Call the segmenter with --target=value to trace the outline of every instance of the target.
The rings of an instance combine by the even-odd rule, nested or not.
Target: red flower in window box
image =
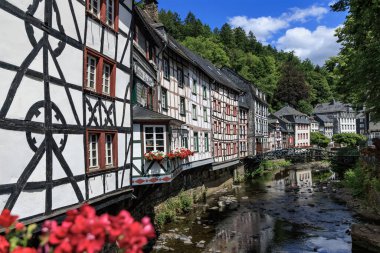
[[[8,253],[9,251],[9,246],[10,246],[8,241],[7,241],[5,237],[1,236],[0,237],[0,253]]]
[[[12,216],[10,210],[6,209],[4,209],[1,214],[0,217],[0,226],[5,228],[9,228],[18,218],[18,216]]]
[[[151,151],[149,152],[148,152],[144,154],[144,158],[149,161],[157,161],[159,162],[163,160],[166,156],[164,152],[160,151]]]

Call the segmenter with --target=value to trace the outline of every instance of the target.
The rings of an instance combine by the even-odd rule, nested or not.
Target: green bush
[[[282,160],[269,160],[265,161],[262,161],[259,167],[256,169],[252,171],[247,172],[245,177],[247,178],[245,179],[250,179],[260,176],[260,177],[269,172],[283,168],[287,168],[287,167],[291,166],[292,163],[290,161]]]
[[[326,148],[330,142],[330,139],[328,138],[323,134],[319,132],[311,132],[310,136],[310,140],[311,144],[316,145],[323,148]]]
[[[155,223],[160,227],[170,222],[175,220],[178,214],[186,213],[190,211],[194,202],[192,197],[191,194],[185,192],[181,192],[179,195],[168,199],[164,202],[160,204],[160,206],[156,209],[155,218]]]
[[[365,192],[365,181],[366,181],[364,173],[362,169],[358,166],[356,166],[356,167],[345,172],[344,177],[344,185],[352,190],[352,194],[355,196],[362,197]]]

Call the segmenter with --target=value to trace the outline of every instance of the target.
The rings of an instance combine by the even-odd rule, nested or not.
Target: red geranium
[[[18,216],[12,216],[10,210],[6,209],[4,209],[1,214],[0,217],[0,226],[7,228],[11,226],[18,218]]]
[[[5,237],[1,236],[0,237],[0,253],[8,253],[9,251],[9,243],[6,239]]]
[[[15,248],[12,252],[13,253],[37,253],[37,250],[35,248],[25,247],[21,247],[19,246]]]

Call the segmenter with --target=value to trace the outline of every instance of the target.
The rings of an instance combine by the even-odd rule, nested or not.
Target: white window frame
[[[89,0],[89,11],[95,16],[99,18],[100,18],[100,12],[101,14],[100,5],[101,0],[93,0]],[[97,3],[97,7],[96,5],[97,13],[94,12],[94,2],[96,1]]]
[[[107,95],[109,95],[110,94],[111,82],[112,69],[110,64],[106,63],[103,64],[102,82],[102,92]],[[108,74],[108,78],[106,75],[106,71],[107,67],[109,69]],[[108,92],[107,90],[108,88]]]
[[[97,71],[97,69],[98,59],[90,55],[87,55],[87,81],[86,86],[87,88],[92,90],[96,90]],[[95,62],[93,75],[94,75],[93,83],[93,87],[91,87],[90,82],[91,82],[91,78],[90,78],[92,73],[91,70],[92,65],[90,65],[90,61],[94,61]]]
[[[206,122],[208,122],[208,116],[207,109],[205,106],[203,109],[203,114],[204,122],[208,123]]]
[[[162,132],[164,139],[164,148],[163,152],[165,153],[167,152],[166,145],[167,147],[166,138],[166,126],[164,125],[144,125],[144,153],[148,152],[147,151],[147,150],[146,139],[147,141],[146,134],[146,128],[153,128],[153,150],[157,150],[157,141],[156,134],[157,136],[156,129],[157,128],[163,128],[163,134]]]
[[[105,133],[105,166],[112,166],[114,165],[113,158],[113,142],[114,134]],[[111,162],[108,162],[109,158],[111,159]],[[108,137],[110,137],[110,141],[109,143]]]
[[[94,133],[90,133],[92,134],[89,134],[88,146],[89,154],[89,169],[98,169],[100,165],[99,164],[99,134]],[[95,135],[95,141],[96,145],[94,146],[97,148],[93,149],[93,142],[94,144],[92,137],[94,137]],[[94,166],[93,162],[94,158],[96,160],[96,164]],[[93,155],[93,151],[97,152],[96,153],[95,158]]]
[[[193,120],[197,120],[198,117],[197,112],[197,105],[196,104],[192,104],[192,118]]]
[[[106,24],[110,26],[110,27],[114,27],[115,13],[115,4],[114,0],[106,0]],[[111,9],[112,9],[112,18],[113,19],[109,20],[109,8],[110,8],[109,4],[112,3]]]

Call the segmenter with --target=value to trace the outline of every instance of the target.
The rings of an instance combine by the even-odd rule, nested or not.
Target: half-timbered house
[[[134,107],[134,117],[135,133],[134,144],[141,152],[134,152],[134,170],[133,183],[137,185],[169,182],[182,171],[213,163],[210,147],[211,137],[211,125],[210,121],[211,115],[209,79],[192,61],[189,55],[189,51],[174,40],[170,35],[165,32],[165,28],[158,22],[156,1],[145,1],[145,9],[136,8],[136,12],[145,26],[145,30],[150,32],[150,36],[160,38],[156,52],[154,63],[156,74],[155,88],[153,90],[153,102],[150,108],[144,108]],[[170,159],[170,155],[163,160],[151,161],[149,156],[143,157],[152,151],[159,151],[166,155],[174,153],[182,148],[190,149],[194,154],[184,159]],[[149,138],[153,137],[154,146],[148,146]],[[164,124],[158,127],[160,133],[156,133],[157,124]],[[164,145],[156,145],[163,141]],[[157,135],[164,139],[157,139]],[[150,46],[154,41],[150,40]],[[153,126],[153,133],[147,133],[152,131]]]
[[[30,1],[4,0],[0,2],[0,28],[2,35],[0,42],[0,75],[2,76],[0,98],[0,209],[7,208],[24,218],[33,218],[38,219],[59,215],[68,209],[85,202],[92,203],[99,208],[131,196],[130,180],[131,176],[131,111],[130,102],[131,44],[132,0],[69,0],[65,1],[51,0]]]

